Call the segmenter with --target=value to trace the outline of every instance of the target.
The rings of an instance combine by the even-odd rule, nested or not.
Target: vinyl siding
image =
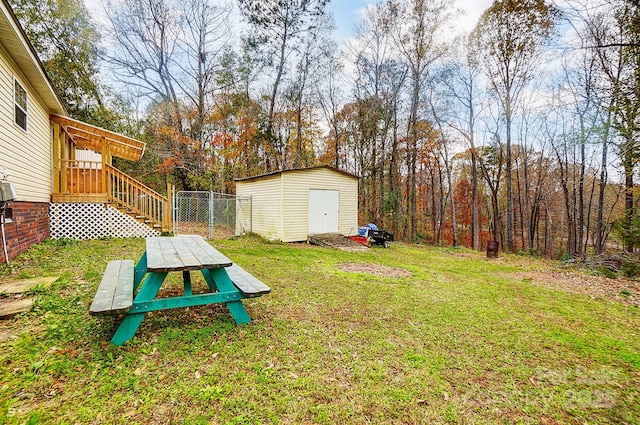
[[[258,181],[242,182],[237,182],[236,187],[236,194],[239,196],[252,196],[252,231],[270,240],[280,240],[282,236],[281,233],[282,226],[281,201],[281,180],[280,175],[276,175]]]
[[[0,46],[0,170],[7,169],[10,173],[8,180],[15,184],[19,200],[38,202],[49,202],[52,184],[51,160],[52,156],[51,130],[48,111],[26,79],[19,71],[5,50]],[[27,132],[14,123],[14,95],[13,91],[14,75],[28,93],[27,115]]]
[[[357,188],[358,180],[326,168],[313,169],[287,172],[283,174],[284,181],[283,194],[283,209],[286,226],[284,227],[282,241],[289,242],[306,240],[308,235],[308,215],[309,189],[339,190],[339,213],[338,220],[339,232],[345,235],[356,234],[357,230]]]

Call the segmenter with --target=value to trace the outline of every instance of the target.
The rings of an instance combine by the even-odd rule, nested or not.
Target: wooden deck
[[[155,230],[166,232],[172,232],[170,196],[172,190],[169,185],[167,196],[162,195],[113,166],[113,157],[135,161],[139,161],[144,152],[145,143],[125,136],[66,117],[55,115],[49,116],[53,125],[53,192],[50,200],[55,203],[108,203]],[[79,149],[87,149],[93,151],[93,155],[80,155]]]
[[[52,193],[51,198],[52,202],[59,203],[108,203],[108,195],[100,193],[96,194],[80,194],[58,193]]]

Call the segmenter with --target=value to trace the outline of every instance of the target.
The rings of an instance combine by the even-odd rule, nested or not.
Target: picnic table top
[[[164,272],[208,269],[212,269],[231,266],[232,261],[214,248],[201,237],[196,235],[182,235],[173,237],[150,237],[146,239],[147,270],[150,272]]]

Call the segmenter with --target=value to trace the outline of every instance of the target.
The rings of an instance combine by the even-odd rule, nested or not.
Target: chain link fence
[[[173,226],[175,234],[196,234],[210,239],[237,236],[252,231],[252,218],[251,197],[245,197],[205,191],[179,191],[174,194]]]

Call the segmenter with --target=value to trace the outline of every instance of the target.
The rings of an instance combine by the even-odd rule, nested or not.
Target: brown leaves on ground
[[[640,282],[622,277],[618,277],[614,279],[596,275],[591,275],[583,272],[575,271],[546,270],[542,271],[519,272],[515,276],[525,281],[529,281],[534,284],[566,291],[572,293],[587,295],[593,298],[600,298],[613,300],[640,307]]]
[[[338,265],[342,271],[356,273],[364,273],[374,275],[379,277],[396,278],[408,277],[412,276],[412,273],[406,269],[369,263],[342,263]]]
[[[640,307],[640,282],[635,280],[622,277],[618,277],[614,279],[603,276],[589,274],[585,272],[570,270],[554,270],[553,268],[535,269],[535,264],[530,264],[532,270],[513,274],[509,273],[510,277],[537,285],[558,289],[571,293],[586,295],[598,299],[606,299]],[[375,276],[389,278],[400,278],[413,276],[411,272],[405,269],[370,263],[342,263],[337,266],[344,272],[371,274]]]

